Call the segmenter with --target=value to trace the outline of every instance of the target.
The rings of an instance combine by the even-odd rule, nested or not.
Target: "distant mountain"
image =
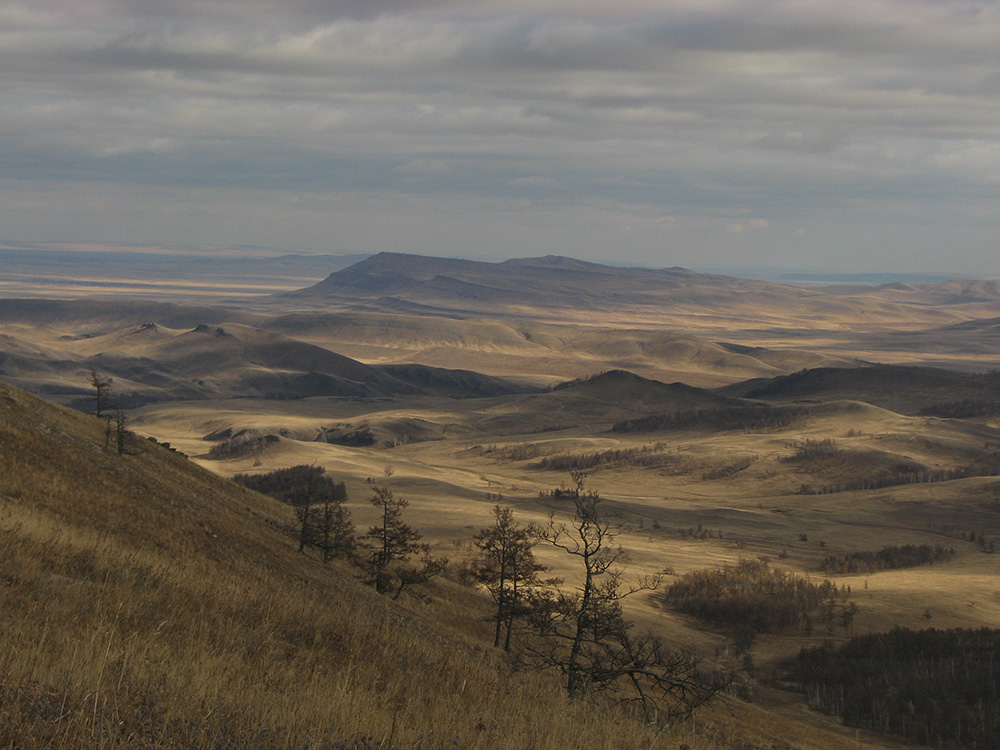
[[[614,267],[557,256],[519,259],[493,263],[382,252],[346,269],[334,272],[323,281],[311,287],[276,297],[301,301],[371,303],[383,310],[444,313],[541,308],[599,309],[626,306],[711,304],[724,292],[733,299],[752,293],[762,302],[778,294],[784,299],[807,299],[829,304],[829,297],[798,288],[699,273],[680,268],[656,269]]]
[[[949,326],[943,330],[947,332],[968,332],[981,333],[995,335],[1000,332],[1000,317],[975,320]]]
[[[637,411],[667,411],[722,406],[734,403],[734,399],[700,388],[678,382],[669,384],[642,377],[624,370],[612,370],[587,378],[565,382],[556,386],[553,391],[557,396],[598,400],[614,404],[616,408]]]
[[[964,305],[979,303],[997,303],[1000,299],[1000,279],[960,279],[926,284],[919,284],[899,282],[885,284],[875,287],[850,287],[851,292],[863,296],[882,296],[890,299],[911,298],[913,302],[939,306]],[[836,291],[839,287],[829,287],[826,291]]]
[[[469,319],[596,323],[633,328],[660,328],[696,336],[710,330],[713,337],[741,333],[744,340],[799,340],[817,330],[828,341],[858,333],[914,330],[914,324],[931,329],[993,314],[1000,299],[1000,283],[993,281],[953,281],[930,285],[890,284],[879,287],[809,288],[702,273],[676,267],[659,269],[609,266],[558,256],[516,259],[496,263],[382,252],[332,274],[314,286],[262,300],[260,307],[290,313],[372,312]]]
[[[24,325],[76,332],[84,330],[88,336],[108,333],[154,321],[169,328],[192,328],[202,323],[215,324],[226,322],[252,322],[259,317],[252,314],[205,306],[194,306],[134,299],[114,300],[86,299],[78,300],[19,299],[0,299],[0,325]]]

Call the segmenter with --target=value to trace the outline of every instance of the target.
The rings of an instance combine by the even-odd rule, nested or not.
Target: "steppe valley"
[[[790,632],[756,633],[749,648],[753,675],[742,674],[746,704],[730,714],[782,728],[787,744],[762,744],[770,732],[745,729],[741,747],[896,747],[895,741],[811,710],[783,677],[783,663],[804,648],[895,628],[991,628],[1000,625],[996,546],[1000,531],[1000,282],[971,280],[930,283],[791,285],[669,269],[620,268],[553,256],[491,263],[383,254],[346,260],[325,278],[305,274],[252,279],[230,289],[221,278],[197,285],[163,276],[154,287],[118,282],[73,288],[3,279],[5,299],[0,300],[0,380],[64,405],[91,410],[92,372],[110,380],[133,432],[165,444],[222,478],[314,464],[346,487],[350,512],[359,531],[377,522],[370,486],[383,483],[409,502],[405,518],[453,568],[474,559],[473,536],[492,522],[494,505],[506,503],[525,524],[567,516],[566,492],[577,480],[598,495],[621,529],[617,541],[628,553],[627,580],[662,573],[661,590],[628,598],[625,612],[636,625],[711,663],[732,663],[732,630],[665,607],[661,591],[691,572],[757,560],[816,582],[829,578],[851,593],[851,619]],[[829,560],[906,545],[948,548],[948,561],[912,567],[831,573]],[[542,544],[535,555],[569,586],[579,575],[572,558]]]

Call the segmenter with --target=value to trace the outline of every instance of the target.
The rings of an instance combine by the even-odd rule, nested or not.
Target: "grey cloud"
[[[980,205],[996,191],[1000,136],[996,49],[1000,48],[1000,11],[993,3],[884,0],[880,2],[675,2],[578,0],[356,3],[232,1],[18,0],[0,10],[0,94],[5,110],[2,177],[8,193],[16,182],[161,188],[382,195],[387,211],[405,212],[403,201],[426,195],[548,210],[601,203],[610,215],[735,217],[729,224],[749,226],[769,213],[808,224],[833,206],[865,223],[869,206],[907,206],[952,221],[968,205]]]
[[[809,133],[778,131],[772,131],[757,139],[755,143],[758,147],[766,149],[798,151],[819,154],[832,152],[841,146],[845,141],[844,133],[827,132]]]

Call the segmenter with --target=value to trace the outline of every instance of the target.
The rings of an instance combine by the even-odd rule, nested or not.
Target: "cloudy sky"
[[[599,261],[661,266],[937,271],[1000,277],[1000,2],[985,0],[2,0],[0,15],[0,240],[211,246],[261,245],[289,252],[407,252],[486,259],[558,254]]]

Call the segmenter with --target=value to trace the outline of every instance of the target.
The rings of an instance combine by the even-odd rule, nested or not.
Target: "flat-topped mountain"
[[[908,331],[941,327],[996,314],[998,299],[994,282],[952,282],[921,287],[908,285],[813,289],[698,272],[676,267],[656,269],[610,266],[557,256],[517,259],[494,263],[382,252],[332,274],[314,286],[269,298],[265,306],[285,311],[362,311],[459,318],[486,317],[497,319],[540,320],[640,327],[668,327],[689,334],[727,335],[741,333],[743,338],[803,336],[814,332],[840,340],[849,332]]]
[[[333,273],[319,284],[279,297],[314,300],[391,301],[396,308],[433,309],[440,311],[483,310],[492,306],[521,306],[528,308],[600,309],[609,305],[695,304],[708,301],[723,290],[732,295],[752,293],[762,295],[780,293],[785,298],[826,299],[824,295],[807,290],[767,283],[698,273],[681,268],[657,269],[614,267],[557,256],[517,259],[497,263],[429,257],[394,253],[380,253],[350,267]]]
[[[502,262],[488,262],[421,256],[398,253],[380,253],[334,273],[318,284],[280,297],[375,299],[394,296],[405,300],[442,299],[453,295],[458,301],[476,296],[484,302],[495,301],[502,296],[505,301],[519,301],[546,307],[565,305],[576,307],[593,305],[608,301],[631,302],[645,304],[662,300],[665,292],[687,290],[684,296],[689,298],[691,287],[704,284],[737,289],[763,291],[772,287],[815,296],[806,290],[754,281],[698,273],[681,268],[656,269],[608,266],[560,256],[514,259]]]

